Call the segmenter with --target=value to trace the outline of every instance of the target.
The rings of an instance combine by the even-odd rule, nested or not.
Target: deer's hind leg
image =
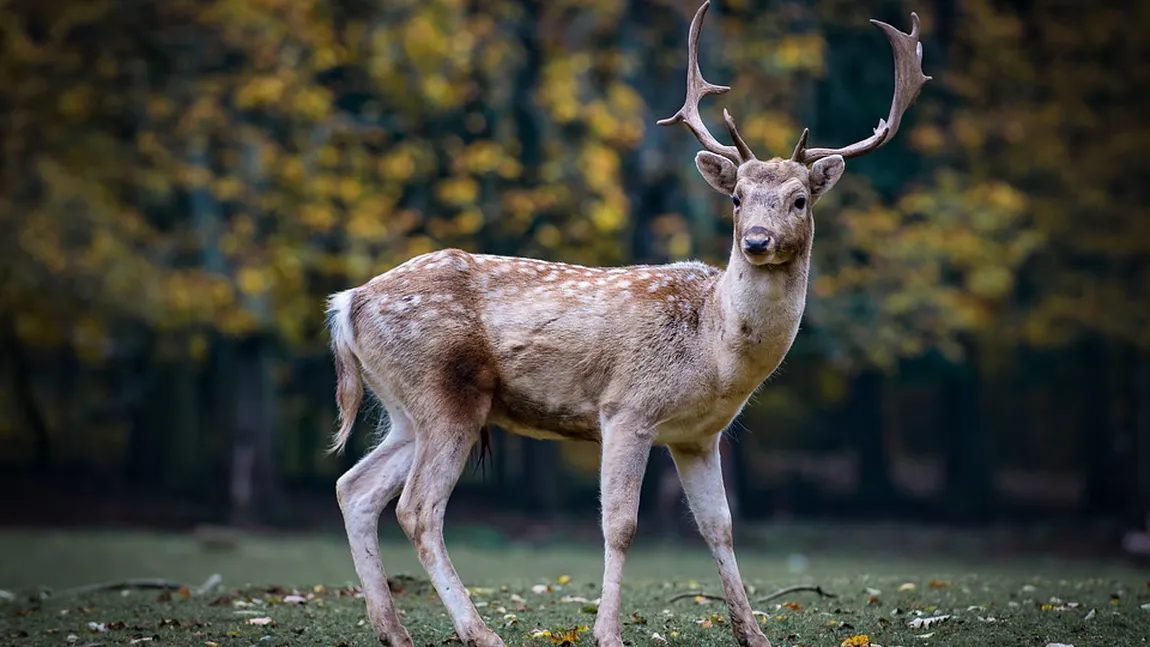
[[[410,409],[421,413],[415,418],[416,446],[413,464],[396,509],[398,521],[416,549],[419,560],[448,611],[459,639],[469,647],[505,647],[505,643],[486,626],[469,596],[449,557],[443,535],[445,510],[450,496],[461,475],[473,447],[479,440],[492,403],[492,371],[483,359],[462,354],[449,354],[445,371],[434,375],[448,375],[443,385],[428,385]]]
[[[399,494],[408,476],[415,453],[415,437],[411,420],[398,409],[389,409],[391,428],[380,444],[337,480],[337,495],[343,517],[355,568],[363,589],[368,616],[382,644],[395,647],[413,647],[412,639],[398,619],[379,553],[378,536],[378,522],[383,508]]]

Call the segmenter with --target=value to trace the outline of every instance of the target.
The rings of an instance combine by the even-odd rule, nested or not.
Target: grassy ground
[[[125,645],[159,641],[171,645],[375,645],[342,537],[243,538],[233,551],[208,552],[192,537],[135,533],[0,531],[0,587],[15,596],[0,602],[0,645]],[[837,646],[861,634],[877,645],[969,646],[1070,644],[1076,647],[1150,645],[1150,574],[1119,563],[1069,562],[1034,555],[1006,560],[891,550],[858,550],[858,542],[844,542],[844,548],[801,554],[788,548],[768,552],[749,540],[739,552],[741,567],[757,598],[783,586],[816,584],[839,596],[829,600],[804,591],[756,605],[765,632],[775,645]],[[564,632],[578,645],[592,645],[591,627],[601,565],[598,545],[534,548],[519,546],[482,547],[449,537],[452,557],[490,626],[511,645],[561,645]],[[640,538],[628,558],[623,607],[624,639],[632,645],[734,646],[723,604],[687,598],[671,603],[671,596],[690,591],[718,592],[716,571],[704,547],[660,544]],[[451,644],[452,629],[434,592],[424,581],[410,545],[386,538],[380,551],[398,590],[397,603],[418,646]],[[214,572],[223,576],[223,586],[202,595],[165,594],[150,590],[73,593],[66,587],[131,577],[164,577],[197,585]],[[926,626],[911,626],[942,614],[951,618]]]

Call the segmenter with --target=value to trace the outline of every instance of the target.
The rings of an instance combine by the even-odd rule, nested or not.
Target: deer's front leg
[[[603,424],[601,471],[601,491],[602,525],[605,543],[604,573],[600,603],[594,628],[594,634],[599,647],[622,647],[619,618],[621,581],[626,552],[636,532],[640,489],[654,435],[648,426],[632,421],[624,421],[617,415],[615,420]]]
[[[770,643],[760,629],[752,613],[733,550],[732,522],[722,476],[719,443],[721,436],[717,434],[711,439],[695,444],[680,444],[669,447],[697,524],[715,559],[720,575],[735,637],[742,647],[770,647]]]

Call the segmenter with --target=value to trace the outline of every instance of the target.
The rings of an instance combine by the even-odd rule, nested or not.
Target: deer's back
[[[361,357],[369,348],[365,367],[390,395],[413,407],[412,400],[427,400],[426,393],[440,394],[436,402],[454,399],[453,391],[490,394],[488,419],[515,432],[536,437],[588,440],[599,439],[600,414],[623,407],[657,409],[698,406],[686,401],[698,397],[714,373],[707,365],[703,331],[707,298],[720,271],[699,263],[613,268],[592,268],[527,259],[471,254],[458,250],[443,250],[415,258],[365,284],[354,302],[354,324]]]

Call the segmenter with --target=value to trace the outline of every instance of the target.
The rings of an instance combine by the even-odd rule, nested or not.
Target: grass
[[[244,537],[232,552],[206,552],[192,536],[117,532],[0,531],[0,588],[14,593],[14,599],[0,602],[0,645],[123,645],[153,642],[179,646],[378,645],[366,618],[345,544],[340,536]],[[765,634],[777,645],[837,646],[859,634],[882,646],[972,646],[1072,644],[1076,647],[1150,645],[1150,575],[1118,562],[1066,562],[1039,555],[1001,560],[975,556],[858,549],[858,541],[798,556],[792,550],[768,551],[751,539],[739,552],[740,566],[755,597],[794,583],[819,585],[839,596],[829,600],[805,591],[757,605]],[[578,645],[594,645],[590,628],[602,562],[597,545],[482,547],[449,536],[452,557],[488,622],[510,645],[545,646],[563,643],[557,636],[575,629]],[[705,548],[638,540],[629,555],[623,601],[624,640],[633,646],[665,644],[652,637],[656,632],[671,645],[710,647],[735,645],[722,602],[667,601],[686,591],[718,592],[717,572]],[[420,647],[451,644],[452,627],[407,544],[386,539],[380,551],[395,585],[404,622]],[[224,576],[223,586],[207,594],[187,596],[142,590],[73,594],[66,587],[132,577],[163,577],[199,585],[213,572]],[[930,627],[909,627],[913,620],[941,615],[952,617]],[[307,600],[303,604],[283,601],[294,593]],[[248,624],[255,618],[271,618],[271,625]],[[531,637],[544,629],[552,635]]]

